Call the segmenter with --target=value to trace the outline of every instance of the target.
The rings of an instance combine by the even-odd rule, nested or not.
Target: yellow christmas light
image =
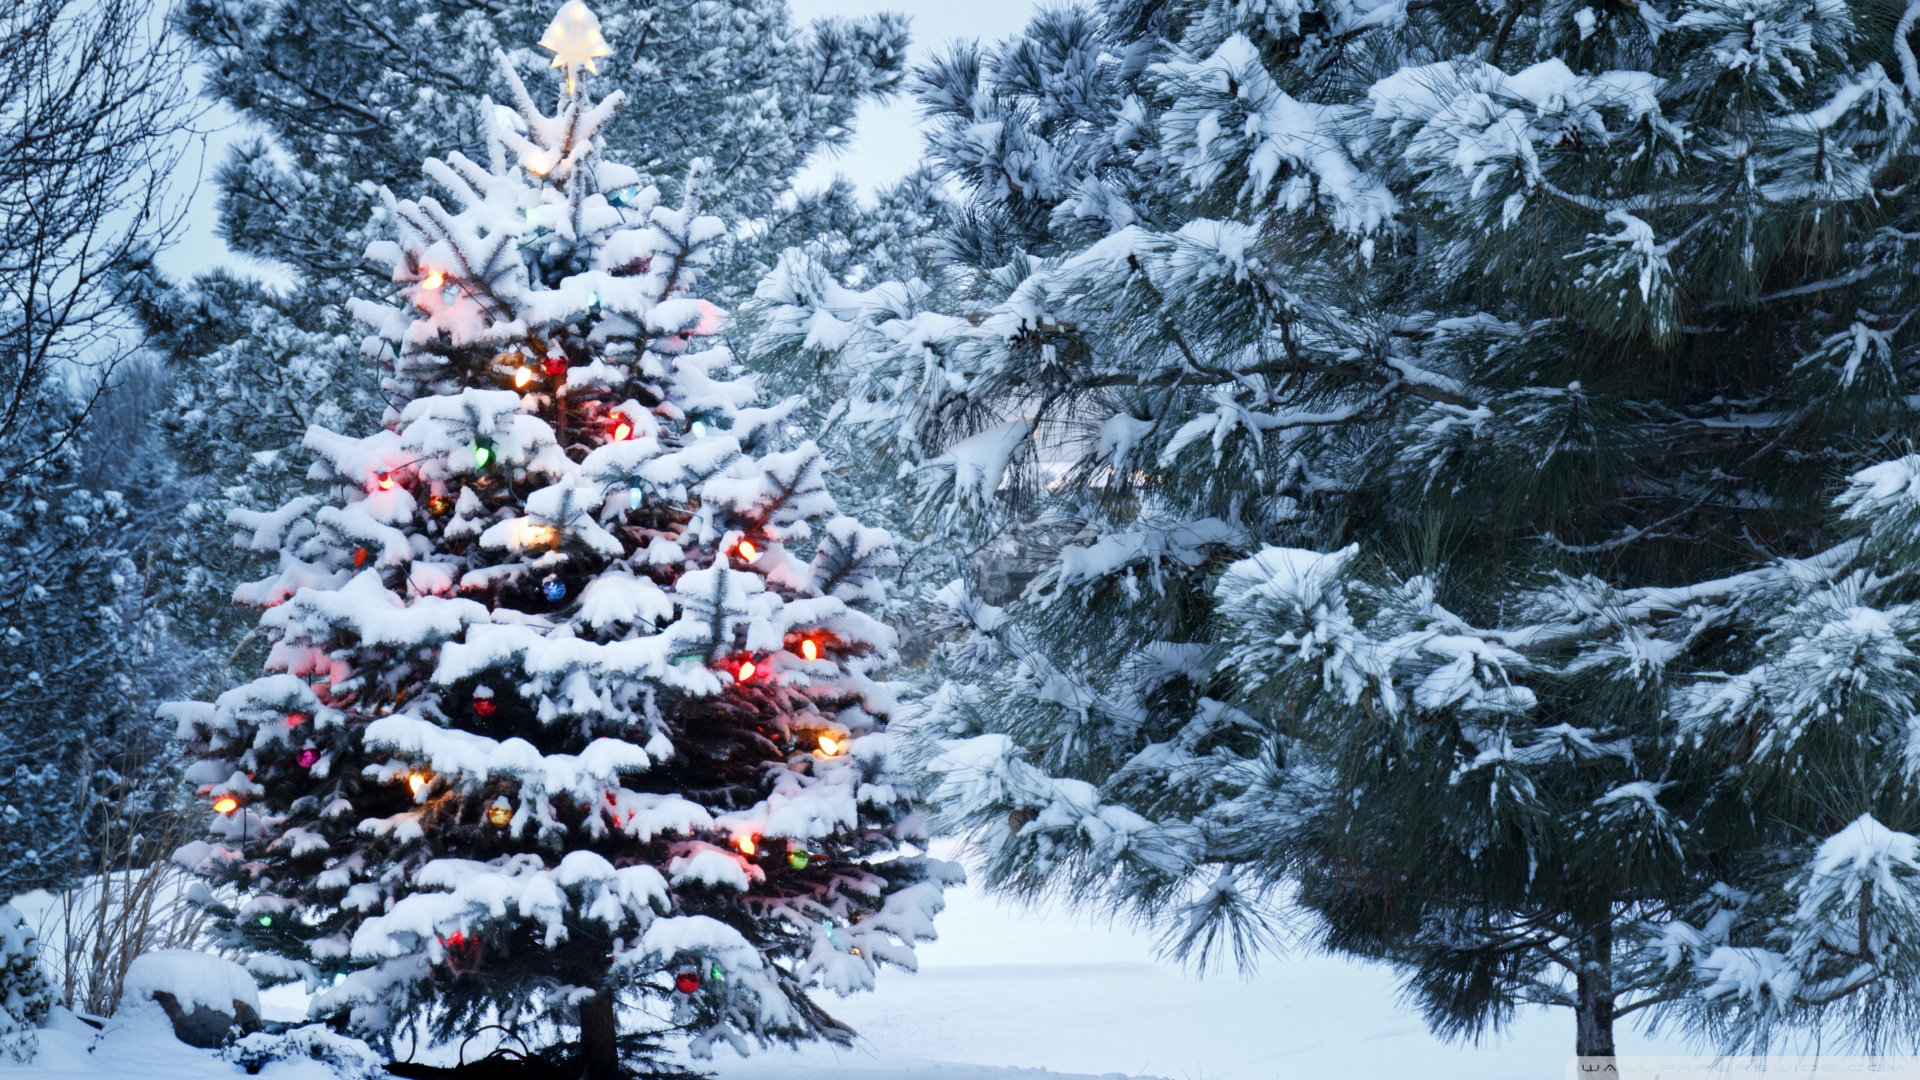
[[[819,646],[811,639],[804,639],[799,646],[803,659],[810,662],[819,659]]]
[[[408,777],[409,788],[416,799],[423,799],[426,795],[430,788],[430,778],[425,772],[413,772]]]
[[[421,284],[427,291],[438,291],[444,286],[445,278],[443,272],[437,269],[431,269],[422,280]]]
[[[517,389],[523,389],[530,384],[534,376],[531,369],[523,365],[515,371],[513,383]]]
[[[829,757],[837,755],[841,747],[840,741],[831,735],[822,734],[819,738],[819,746],[820,752]]]
[[[552,163],[544,151],[536,150],[529,153],[522,162],[528,172],[539,177],[544,177],[552,170]]]
[[[612,50],[603,37],[597,17],[582,0],[569,0],[558,12],[538,44],[556,54],[550,66],[562,69],[566,75],[569,94],[575,91],[575,65],[581,65],[597,75],[596,58],[611,55]]]

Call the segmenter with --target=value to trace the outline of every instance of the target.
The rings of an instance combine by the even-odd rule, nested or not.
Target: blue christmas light
[[[549,601],[558,601],[563,599],[567,593],[566,584],[556,579],[543,582],[542,589],[544,594]]]

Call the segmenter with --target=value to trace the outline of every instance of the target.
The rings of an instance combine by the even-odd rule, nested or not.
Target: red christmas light
[[[368,548],[361,546],[354,549],[352,558],[353,566],[356,568],[364,567],[370,558],[370,552]]]
[[[382,472],[376,475],[377,486],[382,490],[391,490],[394,485],[394,480],[391,473],[386,472]]]
[[[613,441],[626,441],[633,435],[633,427],[631,423],[623,419],[614,425],[612,432]]]
[[[820,652],[818,644],[813,639],[804,639],[800,644],[800,652],[803,659],[810,662],[818,659]]]
[[[699,974],[693,971],[685,971],[675,975],[675,987],[679,992],[690,995],[698,991],[701,985],[701,980]]]
[[[301,749],[296,759],[298,766],[303,769],[310,769],[319,759],[318,751],[310,747]]]
[[[492,716],[497,708],[497,702],[492,697],[474,698],[472,707],[475,714],[484,719]]]
[[[566,357],[562,355],[549,354],[543,361],[543,372],[550,377],[557,377],[563,375],[567,369]]]
[[[308,718],[306,714],[297,712],[286,715],[286,722],[289,728],[297,728],[307,721]]]
[[[751,562],[758,558],[759,552],[756,546],[749,540],[742,539],[737,546],[736,551],[743,560]]]
[[[742,662],[737,670],[736,680],[739,682],[744,682],[751,679],[757,670],[756,666],[751,660]]]

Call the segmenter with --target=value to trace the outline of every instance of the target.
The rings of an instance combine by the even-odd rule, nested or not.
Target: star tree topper
[[[598,18],[582,0],[569,0],[559,10],[539,42],[540,46],[556,53],[550,66],[564,69],[567,80],[568,92],[573,94],[575,87],[575,70],[577,65],[584,65],[587,71],[597,74],[596,58],[611,55],[612,51],[602,35]]]

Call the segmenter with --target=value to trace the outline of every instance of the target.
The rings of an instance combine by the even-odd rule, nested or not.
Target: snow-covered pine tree
[[[167,470],[140,460],[152,440],[142,440],[152,400],[124,392],[143,373],[139,362],[128,362],[90,409],[59,381],[43,387],[26,409],[36,435],[0,449],[0,472],[23,466],[0,490],[0,551],[8,554],[0,573],[0,891],[10,896],[33,889],[65,887],[97,866],[103,817],[141,817],[177,798],[166,732],[153,719],[157,704],[179,691],[179,671],[163,621],[152,600],[140,556],[151,549],[150,525],[166,511]],[[163,854],[138,843],[122,855],[138,863]],[[106,430],[119,420],[134,437],[112,441]]]
[[[1891,558],[1860,580],[1827,507],[1831,483],[1899,447],[1912,399],[1913,103],[1920,90],[1909,17],[1861,4],[1700,0],[1618,7],[1111,0],[1080,48],[1058,14],[985,58],[966,52],[918,77],[937,116],[934,165],[968,185],[972,274],[959,290],[908,282],[852,291],[794,258],[762,290],[798,348],[837,353],[856,391],[849,411],[921,468],[936,521],[956,534],[1023,544],[1039,573],[1015,600],[989,605],[961,582],[943,595],[972,636],[954,648],[924,717],[949,812],[982,842],[990,885],[1054,889],[1160,920],[1179,949],[1251,951],[1268,939],[1282,889],[1316,915],[1319,945],[1392,962],[1436,1031],[1472,1036],[1532,1003],[1571,1009],[1580,1053],[1611,1055],[1616,1020],[1682,1006],[1759,1039],[1775,1020],[1848,1016],[1856,1034],[1902,1035],[1913,1004],[1903,954],[1880,947],[1919,932],[1902,900],[1916,822],[1906,743],[1907,621]],[[1783,925],[1820,971],[1777,960]]]
[[[278,572],[241,590],[272,644],[267,674],[205,703],[170,707],[199,760],[191,774],[213,803],[215,836],[181,857],[240,891],[229,944],[256,954],[254,970],[319,986],[314,1008],[376,1035],[410,1022],[444,1035],[492,1018],[537,1039],[542,1020],[579,1032],[579,1055],[595,1080],[618,1075],[617,1044],[645,1038],[647,1022],[619,1037],[620,1008],[666,1004],[699,1055],[716,1043],[851,1037],[806,991],[868,988],[879,964],[909,965],[956,870],[918,854],[913,789],[893,774],[892,686],[881,679],[894,634],[867,613],[892,554],[888,535],[837,514],[811,443],[780,449],[795,401],[756,405],[757,387],[714,338],[723,314],[694,291],[726,229],[702,204],[707,163],[695,160],[675,206],[607,153],[599,137],[628,99],[588,97],[584,69],[602,39],[591,11],[572,0],[548,30],[566,83],[554,115],[542,114],[502,55],[518,113],[487,107],[489,160],[430,159],[425,171],[450,197],[389,201],[398,240],[377,243],[406,304],[354,303],[392,403],[381,431],[357,438],[313,426],[304,438],[327,494],[240,518],[249,548],[278,560]]]
[[[135,283],[151,345],[167,357],[177,401],[157,421],[198,490],[176,531],[166,592],[177,632],[209,656],[212,679],[245,632],[226,601],[250,569],[228,543],[228,511],[272,509],[300,490],[303,459],[296,435],[311,423],[344,429],[377,422],[385,403],[358,357],[347,300],[386,287],[359,255],[390,223],[380,220],[379,188],[415,194],[412,163],[456,151],[483,156],[485,119],[475,107],[474,90],[495,79],[493,53],[504,46],[524,77],[548,63],[533,46],[551,13],[541,0],[357,0],[256,4],[196,0],[179,6],[174,23],[206,63],[208,92],[263,134],[235,145],[217,171],[219,231],[231,249],[267,269],[265,278],[222,267],[183,284],[145,273]],[[635,43],[626,54],[600,61],[602,84],[653,106],[627,111],[603,138],[671,203],[693,157],[711,157],[706,204],[736,224],[706,286],[722,301],[747,294],[778,250],[814,240],[839,249],[864,234],[880,247],[841,252],[846,262],[896,266],[892,253],[913,247],[893,235],[873,236],[846,184],[803,199],[790,186],[799,169],[818,152],[846,144],[860,103],[891,97],[903,76],[907,20],[896,15],[797,22],[783,0],[618,0],[604,12],[609,35]],[[881,197],[885,213],[913,215],[925,192],[907,184]]]

